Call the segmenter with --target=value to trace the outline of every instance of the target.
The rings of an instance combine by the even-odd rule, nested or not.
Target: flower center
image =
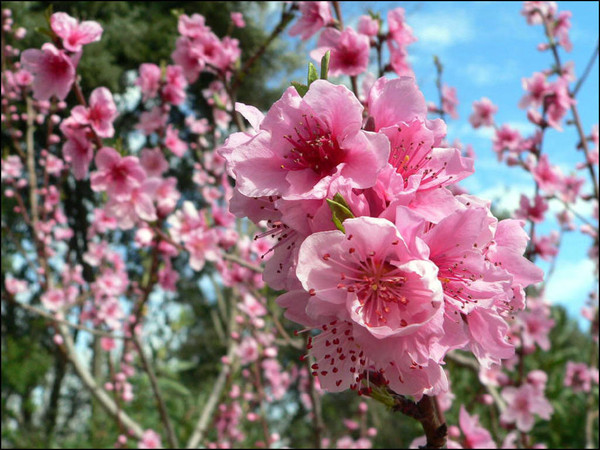
[[[344,161],[344,152],[330,131],[324,130],[322,126],[314,116],[303,115],[304,121],[294,128],[295,132],[295,137],[291,135],[283,136],[292,146],[290,152],[283,157],[290,160],[292,164],[281,166],[285,169],[290,170],[296,170],[311,169],[321,177],[327,176],[333,174],[337,165]]]

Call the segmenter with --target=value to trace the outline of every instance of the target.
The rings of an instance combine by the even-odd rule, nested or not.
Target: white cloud
[[[586,298],[588,293],[595,288],[596,284],[594,278],[595,263],[589,259],[582,259],[576,262],[570,263],[564,261],[558,264],[545,289],[547,299],[553,303],[559,303],[568,307],[572,312],[576,312],[583,304],[582,299]]]
[[[465,77],[470,81],[479,86],[494,86],[507,81],[514,80],[518,80],[518,76],[517,65],[514,63],[505,64],[501,66],[491,63],[480,63],[474,62],[466,65],[464,72]]]
[[[474,194],[481,198],[492,201],[493,206],[502,210],[506,210],[512,213],[520,207],[520,199],[522,194],[531,197],[534,195],[534,188],[532,185],[518,184],[513,184],[509,185],[511,186],[500,184],[490,187],[479,192],[474,192]]]
[[[453,9],[451,12],[442,10],[426,12],[417,12],[406,19],[408,23],[419,40],[418,44],[426,48],[435,53],[442,49],[450,47],[454,45],[472,40],[475,36],[475,29],[472,18],[464,11]]]

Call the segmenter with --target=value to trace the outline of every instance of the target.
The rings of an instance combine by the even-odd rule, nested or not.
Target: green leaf
[[[333,199],[326,199],[329,206],[332,212],[332,220],[336,227],[337,228],[345,234],[345,229],[343,225],[344,220],[351,218],[355,218],[355,216],[352,212],[349,206],[341,194],[337,193]]]
[[[324,55],[321,60],[321,73],[320,78],[326,80],[328,79],[328,72],[329,68],[330,56],[331,52],[327,51]]]
[[[318,73],[314,64],[310,63],[308,65],[308,86],[318,79]]]
[[[291,83],[295,88],[300,96],[303,97],[308,91],[308,86],[305,85],[295,81],[292,81]]]

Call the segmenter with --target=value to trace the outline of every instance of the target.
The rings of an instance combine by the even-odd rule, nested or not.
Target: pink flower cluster
[[[222,39],[218,38],[205,23],[205,19],[202,15],[194,14],[190,17],[184,14],[179,17],[178,30],[181,36],[177,39],[176,48],[172,55],[172,59],[183,71],[185,77],[189,83],[193,83],[204,69],[222,74],[232,73],[234,63],[239,59],[241,53],[238,40],[227,36]],[[237,26],[241,26],[240,17],[234,15]]]
[[[38,100],[47,100],[54,96],[60,100],[64,100],[70,90],[75,78],[75,70],[81,56],[82,46],[100,40],[103,30],[97,22],[89,21],[79,22],[65,13],[57,12],[50,17],[50,25],[53,32],[61,39],[62,47],[57,48],[54,44],[47,43],[42,46],[41,50],[29,49],[22,53],[21,60],[23,68],[33,75],[32,85],[34,98]]]
[[[452,349],[469,349],[485,367],[514,355],[513,345],[507,341],[507,316],[524,307],[524,287],[542,280],[542,271],[522,256],[528,240],[521,220],[497,220],[489,211],[489,203],[467,194],[455,195],[449,188],[473,172],[473,161],[462,156],[458,149],[441,147],[446,127],[442,120],[427,120],[427,105],[413,78],[403,77],[394,80],[380,79],[373,84],[364,107],[348,89],[323,80],[313,81],[304,97],[290,87],[264,116],[253,107],[237,104],[237,109],[252,125],[251,131],[232,134],[219,150],[236,182],[230,211],[268,226],[265,236],[273,238],[272,256],[267,262],[263,279],[274,288],[288,291],[277,299],[290,319],[320,333],[309,338],[308,350],[317,362],[311,366],[322,387],[333,392],[350,388],[360,391],[369,372],[378,372],[396,393],[416,396],[446,392],[449,386],[443,367],[445,354]]]
[[[290,28],[289,34],[293,36],[298,35],[304,40],[308,39],[320,30],[324,28],[319,37],[316,49],[311,52],[311,57],[319,62],[327,51],[331,51],[330,72],[332,76],[343,75],[356,76],[366,71],[368,66],[370,49],[377,46],[381,52],[381,45],[385,41],[389,54],[389,63],[385,68],[401,76],[413,76],[412,70],[408,62],[407,46],[416,41],[411,28],[406,24],[404,8],[396,8],[387,12],[388,33],[381,32],[381,19],[368,16],[360,16],[357,31],[349,27],[342,29],[335,28],[339,23],[332,18],[329,2],[319,1],[315,2],[305,1],[300,3],[299,9],[302,14],[301,18]]]

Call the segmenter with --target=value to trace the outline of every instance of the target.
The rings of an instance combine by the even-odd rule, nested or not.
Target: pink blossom
[[[63,290],[59,289],[51,289],[44,293],[41,297],[41,301],[45,308],[53,312],[56,312],[68,303],[68,301]]]
[[[530,384],[525,384],[519,387],[506,387],[502,390],[501,394],[508,406],[501,416],[501,420],[506,424],[515,423],[519,431],[528,432],[532,430],[535,421],[534,414],[535,414],[548,421],[553,411],[552,406],[540,391]]]
[[[372,37],[377,36],[379,29],[379,21],[367,15],[362,15],[359,19],[357,30],[360,33]]]
[[[571,26],[570,19],[573,14],[569,11],[562,11],[557,14],[552,30],[553,35],[557,38],[561,46],[569,53],[572,49],[572,44],[569,37],[569,30]]]
[[[50,25],[52,29],[62,40],[64,48],[75,53],[82,51],[82,46],[100,40],[103,32],[101,25],[94,21],[84,21],[80,23],[74,18],[63,12],[56,12],[50,18]]]
[[[29,86],[33,81],[33,76],[29,71],[22,69],[16,72],[15,71],[14,78],[16,83],[20,86]]]
[[[140,116],[139,122],[135,128],[142,130],[143,134],[149,135],[153,133],[163,129],[166,125],[168,118],[158,106],[156,106],[150,111],[143,112]]]
[[[68,94],[75,79],[75,70],[76,62],[62,50],[58,50],[52,43],[44,43],[41,50],[33,49],[29,49],[24,51],[21,56],[21,65],[34,76],[33,85],[33,95],[36,100],[49,100],[52,96],[56,96],[60,100],[64,100]]]
[[[527,23],[531,25],[543,23],[543,19],[552,20],[557,10],[557,5],[555,1],[525,1],[523,4],[523,9],[520,13],[527,18]]]
[[[109,196],[116,201],[123,201],[128,200],[131,195],[133,190],[141,185],[146,176],[145,172],[140,165],[138,158],[133,156],[121,157],[115,149],[108,147],[104,147],[100,149],[95,158],[97,169],[91,176],[91,186],[93,191],[101,191],[106,190]]]
[[[521,335],[523,346],[526,350],[531,351],[533,350],[536,343],[543,351],[548,351],[550,348],[549,334],[555,323],[553,319],[548,318],[548,313],[542,309],[537,308],[533,310],[521,312],[517,317],[517,323],[521,325],[522,331]]]
[[[214,230],[206,230],[199,228],[197,228],[185,236],[183,240],[185,249],[189,252],[190,256],[189,264],[192,269],[199,272],[204,267],[206,259],[207,260],[215,262],[219,259],[219,251],[217,245],[217,239]]]
[[[558,166],[551,166],[549,160],[548,156],[545,152],[536,163],[538,164],[534,166],[531,171],[534,178],[544,192],[551,195],[561,188],[564,177],[561,170]]]
[[[205,25],[205,18],[199,14],[195,13],[190,17],[185,14],[181,15],[178,20],[178,30],[181,35],[191,38],[197,38],[201,36],[210,31],[210,28]]]
[[[307,94],[302,98],[293,87],[287,89],[282,98],[273,105],[260,125],[260,131],[248,141],[236,146],[230,155],[226,155],[230,169],[236,176],[238,190],[247,197],[263,197],[271,195],[279,195],[285,199],[324,198],[332,181],[337,178],[343,178],[351,187],[366,188],[375,184],[378,171],[386,165],[389,153],[389,144],[384,136],[362,131],[362,105],[345,86],[335,86],[324,80],[318,80],[312,83]]]
[[[459,420],[460,428],[464,436],[463,446],[467,449],[496,449],[497,445],[492,439],[490,432],[481,426],[478,415],[469,416],[463,404],[461,406],[459,416]]]
[[[63,147],[63,155],[66,161],[70,162],[75,178],[79,180],[84,179],[87,175],[90,164],[94,156],[93,147],[89,134],[89,132],[71,117],[64,120],[60,126],[60,130],[67,139]]]
[[[89,125],[100,138],[110,138],[114,136],[113,120],[119,115],[111,93],[107,88],[101,87],[93,90],[90,96],[89,103],[89,107],[85,107],[80,105],[74,107],[72,111],[72,116],[77,123],[84,125]]]
[[[498,158],[500,159],[503,152],[507,150],[512,153],[519,153],[521,148],[522,138],[519,132],[505,123],[501,128],[497,129],[495,135],[493,142],[493,150],[498,153]]]
[[[188,148],[187,144],[179,138],[178,131],[172,126],[174,125],[168,124],[166,131],[165,142],[165,146],[178,157],[181,157],[187,152]]]
[[[370,45],[368,36],[356,33],[352,28],[347,28],[341,32],[333,28],[328,28],[321,33],[318,41],[317,48],[311,52],[311,57],[319,62],[323,56],[327,51],[331,51],[329,72],[332,76],[345,75],[356,76],[366,71],[368,65]]]
[[[14,180],[20,178],[22,172],[23,166],[20,159],[18,155],[11,155],[1,160],[1,173],[0,171],[1,180],[4,181]]]
[[[409,247],[394,225],[384,219],[362,217],[345,221],[346,235],[338,231],[316,232],[308,237],[301,246],[296,273],[303,286],[306,297],[298,291],[292,291],[279,298],[279,304],[288,308],[287,316],[306,324],[320,324],[321,334],[312,340],[309,346],[317,361],[313,368],[323,387],[331,392],[357,386],[358,375],[369,365],[367,358],[376,369],[385,369],[390,385],[396,392],[419,396],[426,392],[439,392],[447,389],[447,381],[442,369],[424,349],[415,344],[421,339],[431,339],[431,334],[438,328],[442,304],[441,286],[437,278],[437,268]],[[416,361],[420,368],[416,373],[408,368]],[[332,357],[332,342],[341,349]],[[389,339],[389,345],[381,346],[382,339]]]
[[[150,222],[157,221],[156,209],[153,200],[156,194],[157,189],[161,182],[159,178],[147,178],[138,186],[132,187],[128,196],[124,199],[110,198],[106,206],[108,212],[117,219],[120,228],[125,229],[130,229],[140,220]]]
[[[590,368],[584,363],[578,363],[571,361],[567,361],[566,372],[564,382],[564,386],[571,387],[574,392],[590,392],[592,381],[598,384],[598,369]]]
[[[562,200],[567,203],[575,203],[580,195],[580,191],[585,183],[585,179],[576,175],[571,175],[563,177],[562,182],[558,185],[558,189],[559,195]]]
[[[139,76],[134,84],[138,85],[141,89],[144,102],[145,101],[156,96],[160,87],[161,73],[161,69],[155,64],[145,63],[140,65],[139,72]]]
[[[458,113],[457,111],[458,101],[455,87],[450,87],[445,84],[442,88],[442,108],[445,113],[450,115],[454,119],[458,119]]]
[[[300,35],[302,40],[307,40],[322,28],[328,25],[333,19],[330,10],[329,2],[325,1],[304,1],[299,3],[299,7],[302,17],[290,28],[289,33],[292,36]]]
[[[188,84],[182,68],[177,65],[169,65],[166,69],[165,85],[163,87],[161,94],[162,99],[167,103],[170,103],[174,105],[181,105],[185,100],[185,90]]]
[[[238,348],[238,355],[240,358],[241,364],[244,365],[248,364],[257,360],[259,356],[258,348],[258,344],[254,338],[250,337],[247,337],[243,339]]]
[[[557,232],[554,229],[553,232],[549,235],[539,237],[537,236],[534,237],[534,247],[533,251],[543,259],[547,261],[551,261],[558,253],[558,246],[557,246],[559,237]]]
[[[494,119],[493,115],[498,111],[498,107],[491,102],[487,97],[483,97],[481,100],[473,102],[473,114],[468,118],[473,128],[478,128],[482,126],[494,126]]]
[[[182,36],[176,40],[176,48],[171,56],[174,62],[183,69],[183,72],[188,82],[192,83],[196,81],[200,73],[205,68],[205,61],[202,54],[203,48],[198,40],[190,40],[189,38]]]
[[[230,15],[232,21],[234,25],[238,28],[243,28],[247,25],[246,24],[244,20],[243,15],[241,12],[231,12]]]
[[[392,69],[398,76],[403,77],[407,76],[414,77],[414,74],[408,60],[408,54],[405,48],[392,45],[392,41],[388,41],[388,47],[390,54],[390,64]]]
[[[389,34],[389,39],[395,42],[398,46],[403,47],[412,43],[417,40],[412,33],[412,29],[406,24],[404,16],[405,12],[403,8],[399,7],[388,11],[387,15]]]
[[[174,177],[169,177],[165,179],[162,179],[155,192],[155,197],[157,212],[160,217],[164,217],[174,210],[181,195],[177,188],[177,179]]]
[[[534,107],[540,107],[543,105],[544,99],[548,92],[549,86],[546,80],[546,75],[540,72],[535,72],[532,77],[528,79],[524,78],[522,80],[522,85],[527,94],[522,97],[519,103],[519,107],[523,108]]]
[[[15,295],[24,292],[28,291],[28,285],[27,281],[23,280],[19,280],[9,276],[5,278],[5,285],[6,291],[10,293],[11,295]]]
[[[531,204],[529,199],[525,195],[521,194],[520,203],[520,207],[515,213],[515,218],[521,219],[530,220],[536,223],[540,223],[544,221],[545,212],[548,210],[548,204],[542,196],[538,195],[535,198],[533,204]]]
[[[546,97],[545,98],[545,106],[547,110],[547,120],[549,125],[562,132],[561,123],[560,123],[572,105],[576,104],[576,100],[572,98],[569,91],[568,83],[564,78],[560,78],[550,86]]]
[[[148,177],[159,177],[170,167],[164,156],[162,152],[159,148],[150,149],[148,148],[141,149],[140,163],[145,172]]]
[[[144,431],[142,438],[138,443],[137,448],[144,449],[151,449],[162,448],[162,445],[160,435],[154,431],[150,429]]]

